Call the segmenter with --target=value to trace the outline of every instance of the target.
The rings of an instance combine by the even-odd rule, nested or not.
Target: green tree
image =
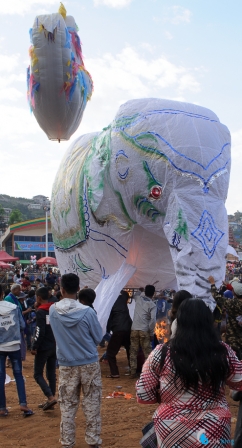
[[[9,223],[10,225],[16,223],[21,222],[23,219],[22,213],[17,209],[13,209],[10,215],[9,219]]]
[[[5,214],[5,212],[3,207],[0,203],[0,220],[2,220]]]
[[[235,220],[236,221],[240,221],[242,217],[242,212],[241,212],[237,210],[234,214]]]
[[[0,203],[0,233],[3,233],[6,229],[7,226],[6,223],[4,219],[5,212],[3,207]]]

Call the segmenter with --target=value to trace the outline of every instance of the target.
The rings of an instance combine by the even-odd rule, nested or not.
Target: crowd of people
[[[227,280],[231,280],[234,277],[238,277],[241,281],[242,277],[242,261],[240,260],[235,261],[235,260],[233,261],[228,261],[226,264],[226,278]]]
[[[117,355],[121,347],[125,347],[129,368],[127,374],[131,380],[136,380],[137,401],[142,404],[158,404],[152,421],[143,428],[143,436],[140,443],[143,447],[186,448],[207,445],[212,447],[231,446],[231,416],[225,394],[226,384],[231,390],[231,397],[236,401],[241,401],[234,441],[235,448],[242,448],[242,284],[236,276],[230,283],[225,282],[218,290],[212,275],[208,279],[216,306],[212,312],[203,300],[195,298],[187,291],[181,290],[176,292],[167,290],[156,293],[154,285],[147,285],[136,291],[132,299],[135,305],[132,314],[129,307],[131,298],[126,290],[121,291],[112,308],[107,323],[107,331],[104,337],[95,308],[95,291],[87,287],[80,289],[78,276],[73,273],[62,275],[59,286],[51,269],[43,284],[39,279],[33,287],[26,275],[17,273],[10,290],[3,290],[0,284],[0,417],[8,417],[4,383],[5,385],[6,365],[11,364],[16,382],[20,408],[24,417],[31,417],[35,412],[28,407],[22,369],[22,363],[29,348],[34,358],[34,378],[46,398],[39,406],[44,412],[54,409],[59,402],[61,414],[60,434],[62,447],[75,447],[75,418],[79,405],[82,390],[82,407],[86,420],[85,440],[90,448],[101,447],[101,407],[102,383],[100,361],[107,362],[110,369],[109,380],[120,377]],[[169,326],[167,339],[156,332],[157,325],[163,322]],[[104,345],[108,341],[105,355],[99,359],[97,347]],[[58,397],[56,391],[56,372],[57,366],[59,371]]]

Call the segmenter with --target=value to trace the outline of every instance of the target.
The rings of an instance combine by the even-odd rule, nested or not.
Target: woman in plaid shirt
[[[201,299],[187,299],[180,306],[177,316],[177,330],[174,338],[168,343],[168,347],[160,345],[152,352],[143,367],[143,371],[137,384],[137,399],[139,403],[148,404],[160,403],[153,416],[158,448],[200,448],[205,444],[212,448],[231,447],[231,415],[225,395],[225,384],[235,390],[242,390],[242,365],[231,348],[219,340],[214,326],[212,313]],[[166,350],[165,361],[163,356]],[[159,394],[156,393],[159,387]]]

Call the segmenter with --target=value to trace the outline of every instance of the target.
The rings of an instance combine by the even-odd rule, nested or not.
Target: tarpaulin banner
[[[15,252],[22,251],[41,252],[44,252],[46,248],[46,243],[44,242],[18,241],[19,242],[14,242],[14,250]],[[49,242],[48,245],[48,251],[50,252],[54,252],[54,244],[53,242]]]

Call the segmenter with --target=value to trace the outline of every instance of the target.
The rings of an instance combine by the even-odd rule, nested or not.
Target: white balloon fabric
[[[31,44],[30,51],[31,64],[27,71],[28,97],[31,110],[40,126],[44,131],[50,140],[68,140],[77,129],[80,124],[85,107],[92,94],[93,86],[92,80],[90,75],[85,68],[82,55],[80,39],[77,33],[77,26],[73,17],[67,16],[64,8],[62,4],[58,14],[42,15],[36,17],[33,27],[30,31]]]
[[[229,183],[230,163],[230,133],[213,112],[197,105],[161,99],[141,99],[129,101],[121,106],[113,122],[100,133],[83,135],[72,144],[63,158],[53,186],[51,220],[57,260],[61,273],[74,272],[79,275],[82,286],[96,287],[100,282],[105,283],[111,279],[119,285],[112,302],[122,287],[139,287],[154,283],[157,290],[166,288],[185,289],[194,295],[202,298],[212,307],[213,301],[210,292],[209,275],[213,275],[219,285],[224,280],[226,251],[228,244],[228,224],[225,203]],[[124,262],[130,268],[130,278],[118,283],[115,276]],[[106,291],[102,300],[111,300]]]
[[[135,267],[128,264],[124,261],[120,267],[117,272],[107,278],[103,278],[100,282],[95,291],[96,291],[95,308],[98,313],[98,318],[103,330],[103,334],[107,333],[106,332],[107,319],[110,313],[112,307],[120,292],[124,285],[126,285],[136,270]]]
[[[226,252],[226,254],[232,255],[236,257],[236,258],[240,258],[239,257],[236,251],[232,246],[228,245]]]

